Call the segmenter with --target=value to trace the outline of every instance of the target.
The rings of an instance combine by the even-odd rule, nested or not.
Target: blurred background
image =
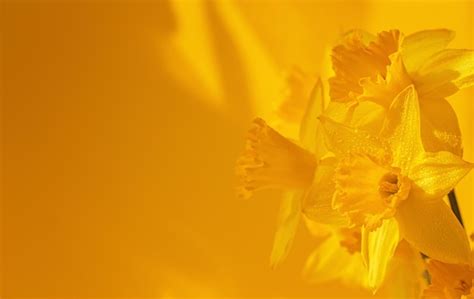
[[[354,27],[374,32],[397,28],[408,34],[419,30],[444,27],[456,31],[457,35],[451,46],[458,48],[474,48],[473,1],[231,1],[107,1],[24,1],[2,0],[1,8],[2,181],[1,297],[150,297],[171,298],[194,297],[333,297],[368,296],[360,290],[349,290],[335,283],[319,286],[305,284],[300,275],[304,261],[316,243],[301,226],[293,251],[279,269],[270,270],[269,259],[279,202],[278,193],[262,193],[250,201],[238,201],[234,195],[234,161],[243,147],[244,136],[252,117],[269,115],[275,100],[281,99],[284,88],[283,73],[295,65],[312,74],[321,73],[323,57],[341,33]],[[470,88],[449,99],[458,114],[465,145],[465,160],[474,161],[474,139],[472,119],[474,91]],[[468,232],[474,231],[473,213],[474,177],[472,173],[460,183],[457,193]]]

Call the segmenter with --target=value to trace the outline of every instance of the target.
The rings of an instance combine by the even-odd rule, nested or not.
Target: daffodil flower
[[[325,182],[333,180],[335,189],[333,196],[322,196],[315,194],[313,198],[305,201],[304,211],[309,218],[319,222],[318,209],[313,207],[323,206],[332,201],[332,206],[347,218],[353,227],[362,227],[362,254],[368,267],[369,286],[377,291],[385,276],[388,265],[401,238],[403,238],[420,251],[431,257],[447,263],[469,263],[470,259],[469,245],[466,234],[454,215],[442,199],[473,166],[448,151],[435,152],[425,152],[420,135],[420,115],[418,97],[414,86],[410,85],[396,96],[388,111],[386,120],[379,136],[335,122],[327,117],[321,117],[327,146],[336,156],[333,175],[320,181]],[[316,185],[315,190],[325,187]]]
[[[322,82],[319,78],[309,92],[309,81],[315,81],[314,77],[307,74],[296,68],[287,75],[287,94],[276,110],[275,117],[271,118],[271,122],[278,127],[278,131],[269,125],[261,118],[255,119],[247,135],[245,150],[238,159],[236,165],[236,172],[238,180],[237,193],[238,197],[248,199],[257,191],[265,189],[278,189],[284,191],[281,201],[273,247],[270,258],[271,267],[275,267],[285,259],[289,252],[299,223],[302,210],[302,202],[312,192],[321,192],[321,190],[313,190],[314,181],[321,178],[321,171],[314,177],[315,170],[319,168],[324,171],[326,162],[320,164],[320,159],[328,152],[323,142],[322,130],[318,118],[323,112],[335,119],[343,121],[347,116],[347,108],[333,103],[326,104]],[[322,223],[339,223],[347,226],[347,221],[329,205],[318,209],[326,212]],[[320,227],[322,235],[327,232],[327,228]],[[359,111],[366,106],[360,105]],[[286,132],[284,137],[280,130]]]
[[[278,188],[284,191],[270,263],[275,266],[285,258],[290,248],[303,209],[307,225],[315,224],[322,232],[325,228],[316,224],[332,224],[334,232],[308,260],[309,269],[326,269],[328,278],[350,279],[354,282],[378,290],[394,260],[394,254],[404,238],[419,250],[432,257],[448,263],[467,263],[468,247],[464,231],[442,199],[471,168],[471,164],[461,160],[462,146],[457,119],[451,107],[444,97],[451,95],[458,89],[472,85],[472,68],[463,66],[472,64],[472,51],[452,50],[450,59],[445,58],[444,49],[453,36],[452,32],[445,30],[434,30],[415,33],[405,38],[397,31],[383,32],[375,37],[355,31],[345,36],[343,43],[333,49],[333,66],[336,76],[329,81],[332,102],[325,108],[321,80],[315,87],[307,107],[303,111],[306,77],[302,72],[295,72],[290,81],[297,88],[291,91],[278,113],[281,119],[294,123],[303,116],[299,128],[299,140],[295,141],[282,135],[261,119],[256,119],[247,139],[246,149],[237,162],[237,171],[240,182],[238,190],[241,197],[249,199],[255,191],[268,188]],[[336,262],[347,267],[335,267],[329,272],[325,266]],[[403,275],[395,275],[395,280],[403,282]],[[431,61],[438,61],[440,67],[436,68]],[[367,266],[367,277],[364,273],[363,265]],[[316,119],[323,114],[320,125]],[[327,145],[321,144],[323,134]],[[437,86],[434,93],[429,87]],[[329,149],[335,156],[327,155]],[[359,233],[360,239],[352,238]],[[403,263],[411,259],[398,260]]]
[[[446,49],[447,44],[454,38],[454,32],[444,29],[419,31],[405,37],[397,30],[384,31],[374,37],[369,34],[358,31],[354,31],[346,35],[342,43],[334,48],[332,54],[333,68],[336,75],[329,79],[331,100],[338,102],[351,102],[372,101],[388,109],[396,95],[409,85],[414,85],[420,100],[422,137],[425,147],[430,151],[446,150],[461,156],[462,152],[461,135],[456,116],[452,108],[445,98],[455,93],[459,90],[474,85],[474,51],[461,49]]]
[[[258,190],[273,188],[283,190],[283,194],[274,242],[270,260],[272,267],[277,266],[288,254],[300,219],[303,199],[308,188],[312,185],[313,177],[319,161],[321,146],[317,145],[317,139],[320,143],[322,138],[315,138],[318,134],[318,117],[324,108],[321,81],[317,81],[311,93],[299,127],[299,140],[295,141],[285,137],[267,124],[262,118],[255,119],[247,137],[245,150],[238,159],[236,165],[236,171],[238,179],[237,193],[240,198],[248,199]],[[296,109],[287,111],[287,116],[291,115],[292,120],[296,119],[293,112],[300,110]]]

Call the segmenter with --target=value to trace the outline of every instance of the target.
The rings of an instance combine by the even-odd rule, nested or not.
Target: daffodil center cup
[[[382,197],[386,198],[390,198],[393,195],[397,194],[399,190],[399,181],[398,176],[397,174],[392,172],[387,172],[382,178],[379,183],[379,191]]]
[[[411,184],[409,179],[401,174],[399,169],[386,165],[370,155],[357,153],[350,153],[341,159],[335,173],[335,178],[336,190],[333,200],[333,207],[337,209],[342,213],[348,216],[351,222],[355,226],[365,226],[368,230],[373,230],[380,226],[382,220],[393,217],[400,202],[406,199],[409,193]]]
[[[257,118],[248,134],[246,142],[246,149],[238,159],[236,167],[237,176],[239,180],[237,193],[240,198],[248,198],[257,190],[272,188],[288,190],[299,190],[307,188],[311,185],[317,164],[315,156],[313,154],[282,135],[268,125],[261,119]]]

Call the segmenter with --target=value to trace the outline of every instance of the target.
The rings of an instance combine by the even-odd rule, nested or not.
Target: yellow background
[[[312,287],[301,280],[300,271],[315,242],[302,227],[298,233],[294,249],[285,263],[273,272],[268,265],[278,204],[277,193],[263,193],[251,201],[236,201],[233,192],[233,164],[243,145],[243,135],[255,115],[269,115],[272,102],[281,97],[283,71],[295,65],[314,74],[320,71],[327,46],[332,44],[341,32],[355,27],[375,32],[396,27],[407,33],[424,29],[444,27],[458,32],[451,47],[474,48],[473,1],[413,1],[407,2],[365,1],[240,1],[236,2],[196,1],[2,1],[1,5],[2,53],[2,223],[2,297],[248,297],[319,297],[365,295],[362,291],[345,289],[336,284]],[[465,159],[474,162],[473,133],[474,94],[472,89],[455,95],[451,101],[459,116],[465,147]],[[462,212],[470,232],[474,230],[473,213],[474,177],[471,173],[458,188]]]

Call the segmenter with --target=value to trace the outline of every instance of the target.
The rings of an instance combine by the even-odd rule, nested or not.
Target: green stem
[[[460,210],[457,200],[456,195],[454,189],[448,193],[449,202],[452,210],[455,215],[462,226],[464,226]]]

